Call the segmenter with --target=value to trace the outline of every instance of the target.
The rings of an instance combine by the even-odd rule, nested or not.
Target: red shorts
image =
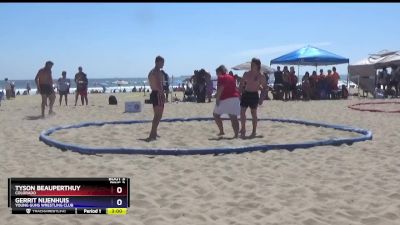
[[[82,96],[87,96],[87,89],[86,88],[78,90],[78,94]]]

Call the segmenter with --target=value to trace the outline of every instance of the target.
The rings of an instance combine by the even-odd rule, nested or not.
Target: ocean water
[[[122,90],[125,88],[127,92],[131,92],[134,87],[138,89],[141,88],[150,89],[147,78],[113,78],[91,79],[89,76],[88,81],[89,81],[88,88],[89,91],[94,90],[103,91],[103,85],[106,89],[106,93],[110,93],[114,90],[119,91],[120,89]],[[36,94],[37,87],[34,80],[14,80],[9,77],[9,81],[14,82],[16,92],[20,91],[21,95],[25,91],[28,83],[31,88],[30,94]],[[170,84],[171,87],[177,87],[181,84],[186,77],[179,77],[177,78],[171,79]],[[71,86],[70,93],[73,93],[76,89],[76,85],[72,77],[66,77],[71,80]],[[113,83],[118,80],[123,80],[128,82],[128,84],[119,86]],[[4,80],[0,80],[0,90],[4,88]],[[57,84],[57,80],[54,80],[54,84]]]
[[[150,88],[148,85],[148,78],[107,78],[95,79],[97,78],[91,79],[89,76],[88,80],[89,80],[88,91],[94,90],[103,91],[103,85],[106,89],[106,93],[111,93],[114,89],[118,92],[125,88],[127,92],[131,92],[134,87],[149,90]],[[33,79],[31,80],[14,80],[11,78],[8,79],[12,82],[14,82],[16,91],[17,92],[19,91],[21,95],[26,89],[28,82],[31,88],[30,95],[36,94],[37,87]],[[170,87],[177,87],[181,85],[188,76],[181,76],[170,80]],[[72,78],[68,77],[67,78],[71,79],[71,86],[70,93],[73,93],[76,89],[76,85]],[[128,84],[119,86],[113,83],[118,80],[123,80],[128,82]],[[341,83],[347,83],[347,75],[341,75],[340,78]],[[273,85],[274,75],[270,75],[269,83]],[[4,80],[0,80],[0,90],[4,88]],[[299,82],[301,82],[302,75],[299,78]],[[58,80],[54,80],[54,84],[56,84]],[[213,80],[216,80],[216,77],[212,77]],[[216,86],[216,82],[214,82],[214,86]]]

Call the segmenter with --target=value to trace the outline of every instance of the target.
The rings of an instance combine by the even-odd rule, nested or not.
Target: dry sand
[[[354,98],[350,100],[295,102],[266,101],[259,111],[259,117],[287,118],[300,119],[359,127],[373,131],[373,140],[338,147],[328,146],[290,152],[283,150],[214,156],[179,156],[109,155],[83,155],[50,147],[38,141],[39,132],[54,126],[74,124],[87,121],[103,121],[145,119],[152,119],[152,107],[146,104],[142,113],[124,113],[123,101],[134,100],[144,101],[142,94],[116,94],[119,106],[108,106],[108,95],[96,94],[89,95],[90,106],[55,106],[56,116],[38,120],[40,113],[40,96],[19,96],[14,100],[2,102],[0,109],[0,122],[2,130],[0,134],[1,195],[0,224],[143,224],[147,225],[170,224],[178,225],[199,224],[209,225],[218,224],[260,224],[349,225],[400,225],[400,131],[400,115],[357,111],[348,109],[347,105],[371,100]],[[88,215],[12,215],[7,206],[7,177],[106,177],[131,177],[131,205],[126,216]],[[282,123],[260,122],[258,134],[263,136],[252,140],[215,140],[218,128],[211,122],[190,122],[170,124],[161,123],[159,131],[161,137],[157,142],[147,143],[137,139],[147,137],[151,124],[109,126],[62,131],[53,135],[55,139],[90,146],[106,146],[173,147],[188,148],[192,147],[241,146],[257,143],[281,143],[323,139],[330,137],[347,137],[355,134],[327,129]],[[214,104],[167,103],[164,118],[211,116]],[[233,136],[230,124],[225,122],[226,137]],[[70,94],[69,99],[71,105],[74,97]],[[249,122],[247,130],[252,130]]]

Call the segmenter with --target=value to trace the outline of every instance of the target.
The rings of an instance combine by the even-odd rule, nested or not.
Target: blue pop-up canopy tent
[[[307,46],[289,53],[272,60],[271,60],[270,64],[295,65],[311,66],[330,65],[334,65],[338,64],[349,63],[349,59],[321,49],[311,46]]]
[[[309,45],[302,48],[289,53],[272,60],[271,59],[270,65],[274,64],[289,65],[297,65],[299,70],[299,65],[306,66],[315,66],[317,71],[318,66],[334,65],[346,63],[349,63],[349,59],[335,54],[325,50],[321,49]]]

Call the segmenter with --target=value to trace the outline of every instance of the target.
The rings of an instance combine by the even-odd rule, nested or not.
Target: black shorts
[[[251,109],[255,109],[258,107],[259,99],[260,98],[258,92],[249,92],[245,91],[242,95],[241,97],[240,106],[244,108],[250,107]]]
[[[283,82],[283,90],[286,91],[290,91],[290,86],[289,82]]]
[[[64,90],[66,91],[59,91],[59,95],[68,95],[69,94],[69,90]]]
[[[150,101],[152,102],[153,106],[153,107],[158,106],[164,107],[165,97],[164,93],[161,93],[157,91],[152,91],[150,95]]]
[[[49,96],[53,94],[54,93],[54,89],[53,89],[52,85],[46,84],[41,84],[39,85],[40,87],[40,94],[43,95]]]

